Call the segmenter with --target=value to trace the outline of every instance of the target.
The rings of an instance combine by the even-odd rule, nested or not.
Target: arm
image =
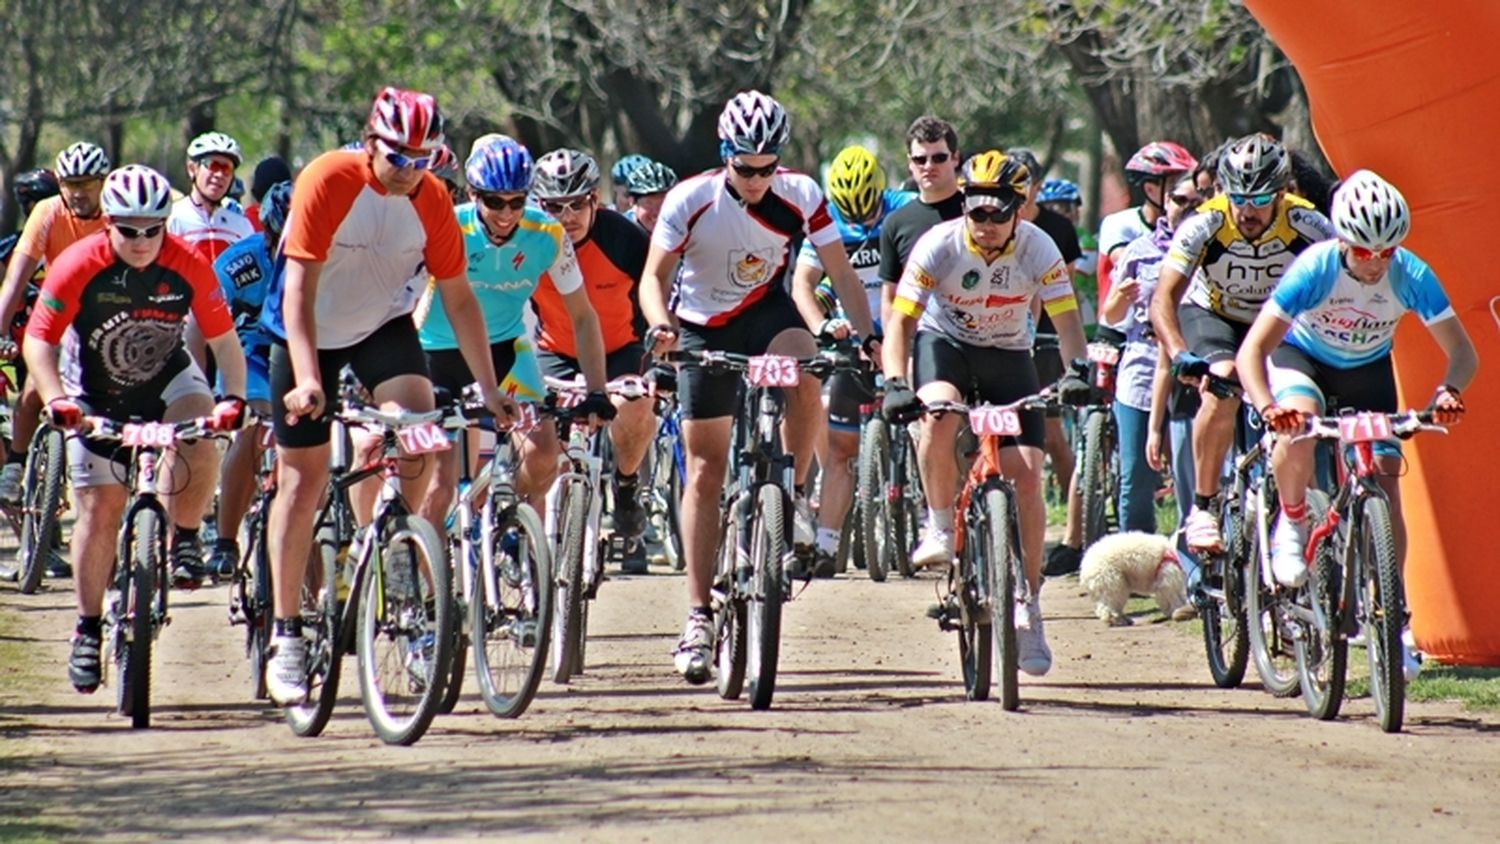
[[[1076,306],[1063,312],[1051,314],[1053,323],[1058,333],[1060,349],[1064,361],[1069,362],[1087,358],[1086,338],[1083,330],[1081,313]]]
[[[195,363],[206,373],[209,369],[207,353],[211,345],[206,342],[201,329],[196,319],[190,316],[186,321],[183,338],[184,346]],[[215,357],[217,361],[217,352]]]
[[[319,415],[326,404],[326,396],[318,364],[315,309],[317,286],[324,263],[288,258],[285,271],[285,286],[282,304],[288,351],[293,371],[293,389],[286,394],[284,402],[290,416]]]
[[[885,335],[882,351],[882,363],[884,375],[887,380],[906,377],[911,340],[918,319],[900,310],[892,310],[889,321],[885,324]],[[894,284],[886,286],[894,289]]]
[[[817,253],[833,285],[835,293],[859,336],[867,338],[874,336],[874,327],[861,281],[852,266],[841,242],[836,239],[817,248]]]
[[[572,324],[579,365],[583,373],[589,391],[604,390],[607,381],[605,359],[606,355],[598,318],[585,290],[581,288],[561,296]]]
[[[670,252],[653,242],[649,250],[639,290],[639,301],[643,316],[649,326],[664,325],[676,327],[676,321],[667,306],[670,287],[680,259],[677,254]]]
[[[29,334],[24,338],[23,353],[30,375],[33,379],[42,403],[45,404],[65,395],[59,372],[60,350],[57,344],[51,343],[39,337]]]
[[[1103,325],[1113,325],[1119,323],[1128,315],[1130,306],[1134,303],[1139,289],[1138,279],[1131,277],[1120,278],[1127,272],[1125,264],[1115,264],[1112,273],[1115,277],[1111,279],[1108,294],[1101,304],[1098,321]]]
[[[1266,360],[1282,341],[1290,328],[1290,324],[1268,308],[1260,313],[1242,344],[1236,357],[1236,372],[1243,388],[1253,407],[1259,412],[1275,402],[1270,389]]]
[[[1429,331],[1447,356],[1448,364],[1443,383],[1454,387],[1461,391],[1466,390],[1473,380],[1477,371],[1478,362],[1477,353],[1471,340],[1457,316],[1429,325]]]
[[[213,354],[223,380],[225,395],[243,398],[246,393],[246,363],[237,333],[231,329],[205,341],[207,347]]]
[[[1189,282],[1188,275],[1172,267],[1163,266],[1149,308],[1150,319],[1159,344],[1169,361],[1187,349],[1181,331],[1177,313],[1178,306]]]
[[[3,284],[0,288],[0,326],[9,326],[22,303],[26,284],[34,274],[40,259],[17,250],[12,255],[8,265]]]
[[[1157,360],[1153,375],[1151,395],[1151,405],[1149,409],[1146,448],[1146,460],[1154,471],[1162,471],[1164,465],[1161,449],[1161,433],[1166,421],[1166,407],[1172,387],[1172,380],[1170,376],[1170,362],[1158,346]]]
[[[799,261],[794,269],[791,295],[796,308],[806,324],[816,329],[826,317],[816,299],[814,291],[822,273],[820,268],[812,264]]]

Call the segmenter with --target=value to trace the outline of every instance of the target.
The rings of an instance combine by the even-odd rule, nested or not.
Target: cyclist
[[[491,358],[501,391],[517,400],[538,404],[546,397],[540,370],[524,318],[527,304],[544,280],[555,286],[578,342],[586,381],[592,391],[578,409],[608,420],[615,412],[604,393],[605,367],[597,316],[588,300],[572,244],[560,223],[526,201],[534,179],[534,163],[527,148],[506,135],[490,134],[476,140],[465,166],[470,201],[454,209],[464,238],[469,282],[484,314]],[[459,349],[458,340],[443,308],[430,308],[420,326],[420,337],[434,385],[455,394],[476,380]],[[515,437],[520,460],[516,490],[540,511],[558,470],[559,444],[556,426],[545,423]],[[441,452],[421,513],[435,525],[443,525],[460,477],[457,450]],[[441,302],[442,294],[434,289],[433,297]]]
[[[887,188],[885,175],[875,154],[860,145],[844,148],[833,160],[826,177],[829,212],[837,228],[847,257],[864,286],[867,305],[872,315],[879,312],[882,286],[878,276],[880,258],[879,241],[884,219],[915,198],[913,193]],[[828,455],[823,467],[813,568],[814,577],[833,577],[839,538],[853,495],[853,463],[859,456],[860,407],[875,400],[871,383],[851,373],[834,373],[828,384]],[[820,326],[817,333],[824,336],[834,319],[843,320],[842,309],[829,313],[812,295],[823,275],[823,266],[812,243],[804,242],[798,254],[792,293],[805,322]],[[832,300],[837,309],[837,295]]]
[[[46,199],[60,194],[60,186],[57,176],[49,169],[38,169],[19,174],[14,181],[13,190],[21,217],[28,217],[37,204]],[[15,235],[7,235],[7,239]]]
[[[643,230],[612,209],[600,207],[598,163],[589,155],[574,149],[558,149],[538,158],[532,192],[542,208],[562,224],[575,250],[587,297],[598,316],[608,379],[641,374],[644,352],[640,339],[644,328],[637,299],[637,288],[644,268],[649,239]],[[644,573],[648,567],[642,537],[647,516],[639,499],[639,470],[656,430],[653,402],[611,397],[617,415],[608,432],[614,449],[613,518],[615,535],[623,537],[628,545],[622,565],[626,573]],[[543,280],[533,296],[541,368],[547,375],[570,380],[583,372],[572,313],[554,282]]]
[[[292,183],[286,180],[269,187],[256,207],[261,230],[230,246],[212,266],[231,314],[246,362],[245,401],[257,420],[265,419],[270,413],[269,360],[270,339],[260,324],[263,303],[273,270],[276,253],[290,207]],[[239,528],[254,492],[255,473],[261,451],[261,425],[238,431],[223,460],[216,518],[218,533],[208,563],[209,574],[220,577],[232,576],[240,556],[238,538]]]
[[[188,145],[186,170],[192,185],[189,193],[173,203],[171,216],[168,221],[168,232],[183,238],[203,255],[206,261],[213,263],[231,245],[254,233],[254,228],[241,210],[228,199],[236,168],[243,162],[241,147],[236,140],[220,132],[206,132],[193,139]]]
[[[918,188],[918,199],[893,213],[884,221],[880,238],[880,262],[878,275],[882,285],[882,302],[879,317],[883,322],[889,319],[889,309],[906,262],[918,238],[935,224],[964,216],[963,201],[958,182],[959,147],[957,133],[947,121],[929,115],[917,118],[907,130],[906,139],[909,171]]]
[[[433,157],[430,169],[444,184],[449,193],[453,205],[458,205],[464,201],[466,197],[461,182],[460,163],[455,154],[447,144],[442,144]]]
[[[626,216],[634,221],[650,235],[654,229],[667,192],[679,182],[676,173],[664,164],[654,161],[650,161],[633,169],[627,177],[625,185],[631,204]]]
[[[270,188],[278,183],[292,181],[293,175],[286,161],[279,156],[273,155],[262,160],[255,166],[250,186],[252,203],[245,207],[245,215],[257,231],[261,231],[259,216],[259,207]]]
[[[426,170],[444,138],[442,117],[431,95],[386,86],[373,101],[361,151],[332,151],[315,158],[299,176],[280,250],[286,268],[273,276],[260,322],[273,338],[270,359],[272,418],[278,452],[279,487],[268,518],[268,546],[275,586],[275,631],[267,682],[271,698],[280,705],[300,703],[306,696],[306,643],[301,630],[301,590],[317,510],[328,480],[330,421],[327,389],[336,385],[339,371],[347,363],[376,400],[419,412],[433,409],[432,391],[412,312],[428,275],[443,294],[443,307],[488,408],[506,425],[514,420],[514,403],[499,393],[482,314],[466,279],[463,239],[444,185]],[[418,457],[402,470],[403,495],[416,502],[427,489],[429,464]]]
[[[883,360],[886,383],[883,413],[895,423],[918,415],[925,401],[948,400],[1006,403],[1037,393],[1040,386],[1031,352],[1034,332],[1033,303],[1038,297],[1055,320],[1063,355],[1072,361],[1084,355],[1085,342],[1069,271],[1053,241],[1040,229],[1018,218],[1031,180],[1024,164],[992,149],[972,157],[964,165],[963,201],[966,217],[934,226],[919,240],[904,271],[891,312]],[[1021,669],[1039,676],[1050,670],[1051,654],[1045,639],[1039,602],[1045,510],[1041,490],[1043,418],[1039,411],[1022,412],[1023,434],[1001,441],[1001,469],[1016,487],[1023,559],[1033,596],[1018,622]],[[925,567],[950,565],[954,554],[954,503],[962,485],[953,449],[964,421],[952,413],[924,418],[917,456],[929,507],[924,539],[913,552],[912,564]],[[1065,401],[1088,397],[1088,384],[1071,375],[1060,384]],[[915,390],[905,379],[910,348]]]
[[[628,192],[628,177],[637,167],[652,161],[647,156],[639,154],[629,154],[616,161],[610,170],[613,206],[615,211],[624,214],[634,206],[634,197]]]
[[[1288,194],[1285,188],[1290,172],[1290,159],[1282,144],[1259,133],[1238,139],[1221,153],[1218,174],[1220,193],[1199,206],[1199,212],[1177,228],[1161,268],[1150,311],[1152,325],[1177,377],[1192,380],[1210,372],[1219,377],[1234,377],[1236,354],[1252,322],[1292,259],[1311,244],[1336,235],[1328,220],[1304,200]],[[1184,525],[1185,540],[1191,551],[1211,551],[1222,547],[1216,504],[1221,466],[1231,446],[1239,398],[1219,398],[1204,389],[1195,419],[1192,442],[1195,474],[1194,505]]]
[[[1099,302],[1107,296],[1113,268],[1125,246],[1142,235],[1150,233],[1165,210],[1166,182],[1181,174],[1194,171],[1199,163],[1186,149],[1172,141],[1155,141],[1145,145],[1128,160],[1124,168],[1127,182],[1140,191],[1144,201],[1141,205],[1108,214],[1101,222],[1097,240],[1100,258],[1097,277]]]
[[[650,330],[652,351],[658,353],[676,346],[751,354],[815,355],[817,346],[784,287],[784,279],[798,238],[811,239],[854,325],[869,345],[876,340],[859,280],[848,261],[815,179],[780,166],[780,153],[789,136],[788,116],[779,101],[752,89],[731,97],[719,118],[718,133],[723,167],[682,182],[669,192],[652,239],[639,299]],[[713,643],[710,595],[723,489],[739,378],[690,369],[682,373],[678,392],[687,469],[682,504],[682,533],[690,612],[673,658],[677,669],[691,684],[707,682]],[[805,486],[821,403],[819,381],[805,377],[787,392],[786,422],[782,430],[786,452],[795,456],[796,509],[794,543],[810,547],[815,537],[805,504]]]
[[[49,265],[68,247],[87,236],[105,229],[105,220],[100,208],[100,195],[111,163],[104,151],[92,143],[76,142],[58,154],[54,168],[60,187],[60,195],[42,200],[29,216],[6,271],[5,281],[0,290],[0,325],[10,326],[35,294],[31,282],[39,266],[44,262]],[[25,460],[42,405],[33,384],[26,377],[24,361],[18,361],[17,377],[23,388],[15,406],[11,448],[7,451],[5,467],[0,472],[0,500],[19,501]],[[18,349],[7,336],[4,341],[3,357],[14,358]]]
[[[1271,430],[1288,435],[1302,433],[1305,416],[1325,414],[1332,396],[1345,409],[1389,413],[1399,410],[1391,353],[1396,327],[1407,311],[1416,312],[1447,357],[1447,370],[1430,403],[1442,424],[1456,424],[1465,410],[1461,394],[1473,380],[1478,364],[1476,350],[1432,269],[1414,253],[1400,246],[1411,229],[1410,210],[1400,191],[1373,172],[1361,170],[1351,175],[1333,196],[1332,211],[1337,238],[1310,246],[1292,263],[1250,329],[1236,359],[1246,392]],[[1303,552],[1308,533],[1306,495],[1314,470],[1314,441],[1293,442],[1279,437],[1271,457],[1282,509],[1271,539],[1273,576],[1284,586],[1300,587],[1308,577]],[[1377,444],[1381,485],[1389,497],[1397,558],[1403,560],[1406,546],[1399,483],[1401,456],[1397,442]]]
[[[87,413],[122,420],[136,417],[169,423],[212,414],[217,428],[235,428],[243,411],[244,363],[229,314],[210,267],[186,242],[164,233],[171,187],[162,175],[138,164],[112,171],[103,184],[101,204],[109,228],[77,241],[51,264],[23,349],[51,424],[71,431],[80,428]],[[99,686],[102,601],[115,557],[116,534],[130,491],[123,487],[125,450],[75,437],[68,440],[68,464],[78,515],[72,535],[79,616],[68,669],[70,681],[79,692],[91,693]],[[210,442],[179,445],[163,465],[162,490],[173,525],[173,557],[187,534],[194,534],[215,485],[217,453]],[[182,344],[183,325],[190,312],[197,318],[222,367],[227,395],[216,404],[205,378]],[[60,372],[64,334],[72,337],[67,384]]]

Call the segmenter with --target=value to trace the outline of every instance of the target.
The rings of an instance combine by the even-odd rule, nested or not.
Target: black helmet
[[[14,195],[23,212],[27,212],[36,204],[49,197],[58,195],[60,190],[58,181],[51,171],[44,169],[38,169],[17,175],[14,182]]]

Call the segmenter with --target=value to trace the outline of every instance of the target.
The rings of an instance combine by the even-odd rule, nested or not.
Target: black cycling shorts
[[[284,397],[294,386],[292,367],[287,346],[283,341],[273,341],[270,359],[270,385],[274,432],[277,445],[294,448],[319,446],[330,442],[331,419],[326,410],[337,402],[339,388],[338,377],[343,367],[349,364],[363,386],[372,392],[385,382],[401,375],[417,375],[429,379],[425,356],[419,342],[417,329],[410,315],[401,315],[387,322],[366,338],[349,347],[317,350],[321,383],[325,393],[325,414],[319,418],[302,418],[294,425],[287,424]]]
[[[916,390],[935,382],[946,382],[955,386],[968,403],[1006,404],[1039,392],[1040,384],[1031,351],[998,349],[968,345],[934,332],[917,331],[913,347],[913,368]],[[1002,438],[1001,447],[1024,445],[1042,448],[1045,440],[1044,415],[1041,411],[1028,410],[1021,413],[1022,433],[1019,438],[1010,437]]]
[[[606,380],[612,380],[629,375],[642,375],[642,361],[644,357],[644,348],[640,342],[632,342],[606,355]],[[539,349],[538,358],[543,374],[565,380],[571,380],[582,374],[578,359]]]
[[[710,350],[749,355],[763,355],[772,341],[784,330],[795,328],[808,330],[787,293],[778,289],[725,324],[711,327],[682,322],[678,346],[685,351]],[[677,395],[684,419],[713,419],[732,415],[742,380],[740,373],[709,374],[697,366],[681,368]]]
[[[1250,328],[1249,324],[1231,320],[1199,306],[1185,302],[1179,307],[1178,316],[1181,333],[1187,350],[1210,363],[1226,360],[1233,361]]]
[[[1342,369],[1318,362],[1301,350],[1283,342],[1270,356],[1269,379],[1275,399],[1280,401],[1297,394],[1316,399],[1326,413],[1341,409],[1387,413],[1396,413],[1399,409],[1396,384],[1391,357],[1385,357],[1357,367]]]
[[[862,419],[862,406],[873,404],[876,399],[868,375],[838,370],[828,380],[828,415],[830,427],[834,430],[852,433],[859,432]]]

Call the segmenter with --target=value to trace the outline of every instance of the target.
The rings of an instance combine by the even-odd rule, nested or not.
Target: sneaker
[[[49,549],[45,571],[48,578],[55,579],[65,579],[72,578],[74,573],[71,564],[63,556],[60,550],[55,548]]]
[[[414,593],[414,570],[410,549],[405,542],[397,544],[384,555],[386,588],[389,593],[400,598],[411,597]]]
[[[1043,571],[1044,575],[1051,577],[1068,575],[1079,571],[1083,554],[1082,549],[1063,544],[1059,544],[1049,550]]]
[[[271,647],[271,656],[266,674],[267,689],[271,699],[276,704],[282,706],[300,705],[307,699],[307,641],[299,636],[278,636],[273,639]]]
[[[233,575],[240,556],[240,550],[236,540],[221,538],[215,542],[208,564],[209,572],[219,578],[228,578]]]
[[[0,470],[0,500],[9,503],[19,503],[22,496],[22,480],[25,466],[21,463],[6,463]]]
[[[637,575],[648,573],[649,567],[646,552],[645,542],[638,537],[629,541],[628,547],[625,551],[620,564],[622,574]]]
[[[837,571],[837,561],[835,553],[816,548],[813,558],[812,577],[823,579],[832,579]]]
[[[1017,640],[1019,664],[1020,671],[1032,676],[1043,676],[1049,672],[1052,664],[1052,654],[1046,641],[1039,599],[1034,597],[1026,603],[1017,605]]]
[[[1423,660],[1422,655],[1416,648],[1413,636],[1409,628],[1402,632],[1402,649],[1403,671],[1405,680],[1408,684],[1416,680],[1420,674]]]
[[[636,541],[644,534],[646,523],[646,515],[633,486],[626,490],[616,485],[615,490],[615,505],[613,515],[613,529],[616,534]]]
[[[912,565],[921,568],[933,568],[951,565],[954,559],[954,536],[952,531],[929,527],[924,533],[921,543],[913,550],[911,559]]]
[[[204,563],[200,544],[196,540],[175,542],[171,551],[173,584],[175,588],[192,590],[200,587],[209,579],[207,569]]]
[[[101,682],[101,662],[100,657],[102,641],[100,637],[92,634],[75,633],[72,642],[72,650],[68,664],[68,674],[70,682],[79,693],[90,694],[96,691]]]
[[[1212,512],[1193,508],[1185,521],[1184,531],[1187,544],[1190,549],[1197,551],[1217,551],[1222,549],[1223,541],[1219,529],[1218,520]]]
[[[433,632],[429,631],[422,634],[413,645],[407,647],[407,664],[409,691],[413,694],[421,694],[426,688],[428,680],[432,673],[436,638]]]
[[[794,548],[803,549],[810,549],[815,546],[817,527],[809,500],[802,496],[794,496],[793,542]]]
[[[695,611],[689,614],[682,635],[673,654],[675,667],[691,685],[701,685],[709,680],[709,668],[712,657],[714,640],[713,619],[706,613]]]
[[[1306,543],[1308,528],[1306,520],[1294,520],[1283,515],[1277,521],[1271,535],[1272,561],[1272,572],[1277,582],[1284,587],[1294,589],[1302,587],[1308,579],[1308,570],[1303,554]]]

